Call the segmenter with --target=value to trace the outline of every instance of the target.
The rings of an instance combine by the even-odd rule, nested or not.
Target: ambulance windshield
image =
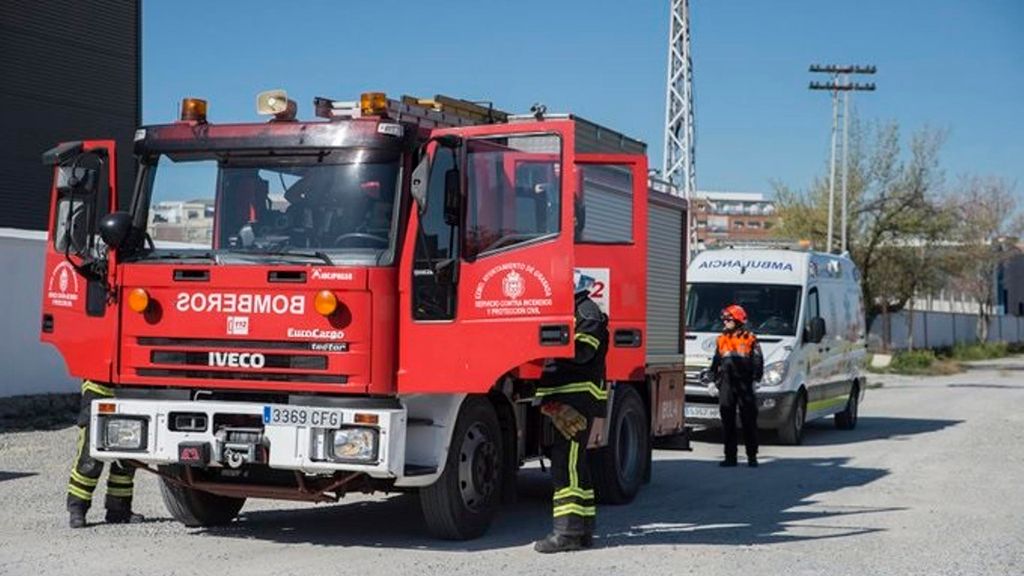
[[[686,330],[692,332],[719,332],[724,327],[720,319],[722,309],[731,304],[740,304],[749,316],[747,327],[758,335],[795,336],[797,332],[801,287],[794,285],[773,285],[718,283],[695,283],[687,285],[686,318]]]
[[[311,155],[270,155],[177,157],[159,155],[156,163],[146,166],[141,191],[148,203],[147,231],[157,249],[188,253],[194,250],[227,256],[236,255],[277,257],[306,254],[327,254],[329,261],[384,264],[394,252],[394,213],[399,174],[399,154],[346,149]]]

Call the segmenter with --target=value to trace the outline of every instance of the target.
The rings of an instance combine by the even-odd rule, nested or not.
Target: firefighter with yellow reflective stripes
[[[86,526],[86,514],[91,505],[93,496],[103,469],[103,462],[92,458],[89,452],[90,424],[90,411],[92,400],[113,397],[114,391],[107,386],[86,380],[82,383],[80,411],[77,424],[79,428],[76,453],[67,488],[67,506],[70,516],[69,523],[71,528],[81,528]],[[107,523],[126,523],[143,521],[143,517],[131,511],[133,487],[134,468],[114,461],[110,467],[108,474],[105,503]]]
[[[587,456],[587,445],[594,416],[604,416],[607,408],[607,393],[604,386],[605,362],[608,345],[608,319],[588,295],[594,279],[577,272],[575,276],[575,357],[551,361],[536,393],[542,413],[549,417],[557,431],[550,455],[554,489],[553,504],[553,533],[535,543],[535,550],[544,554],[583,549],[593,545],[596,511],[594,495]]]

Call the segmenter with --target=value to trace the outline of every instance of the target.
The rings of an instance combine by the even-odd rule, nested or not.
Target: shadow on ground
[[[803,445],[822,446],[841,445],[876,440],[908,440],[917,435],[936,432],[961,423],[961,420],[923,419],[909,418],[860,416],[855,430],[840,430],[836,429],[832,418],[808,422],[805,426]],[[722,434],[720,429],[708,429],[692,433],[692,440],[701,442],[722,443]],[[760,431],[760,437],[762,444],[767,446],[778,445],[779,441],[775,433],[768,431]]]
[[[900,508],[822,505],[817,495],[871,484],[889,473],[886,469],[852,467],[848,458],[838,457],[772,459],[769,452],[760,468],[721,469],[715,462],[687,459],[655,461],[652,482],[630,506],[600,506],[596,544],[600,547],[664,544],[749,545],[850,537],[879,531],[870,516],[899,513]],[[544,535],[550,524],[551,482],[545,473],[533,468],[520,474],[517,505],[505,507],[487,535],[471,542],[441,542],[428,536],[416,495],[399,495],[384,499],[316,507],[243,513],[239,521],[229,526],[196,531],[198,535],[341,547],[350,546],[455,551],[478,551],[523,546]],[[820,422],[807,431],[806,442],[815,446],[879,439],[903,439],[953,426],[959,421],[864,417],[855,431],[838,431]]]
[[[39,475],[37,472],[14,472],[0,471],[0,482],[1,482]]]

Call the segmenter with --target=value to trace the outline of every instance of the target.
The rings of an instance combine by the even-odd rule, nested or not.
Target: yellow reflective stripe
[[[589,393],[599,400],[607,400],[607,391],[591,382],[582,382],[553,387],[545,387],[537,388],[535,395],[539,397],[554,395],[584,392]]]
[[[89,391],[102,396],[113,397],[114,393],[112,389],[106,386],[102,385],[87,380],[83,382],[82,389],[82,393]]]
[[[571,441],[570,444],[569,460],[568,464],[569,472],[569,480],[570,478],[569,488],[579,489],[577,468],[578,460],[578,452],[579,444],[575,441]]]
[[[591,346],[596,349],[599,349],[600,345],[599,339],[595,337],[585,333],[575,333],[575,339]]]
[[[129,498],[133,496],[133,488],[116,488],[108,487],[106,493],[110,496],[116,497]]]
[[[76,482],[85,486],[90,487],[94,487],[98,484],[98,479],[89,478],[83,475],[73,468],[71,472],[71,478]]]
[[[108,482],[115,482],[125,484],[133,484],[133,476],[123,475],[111,473],[108,476]]]
[[[555,500],[572,497],[577,497],[583,499],[593,499],[595,496],[593,489],[588,490],[572,487],[567,487],[555,492],[553,499]]]
[[[596,516],[596,507],[592,506],[584,506],[573,503],[563,505],[553,508],[553,516],[558,517],[567,515],[590,516]]]
[[[68,493],[75,497],[85,501],[92,501],[92,494],[89,492],[75,486],[69,484],[68,489]]]

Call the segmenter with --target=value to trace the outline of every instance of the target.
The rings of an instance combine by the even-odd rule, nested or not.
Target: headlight
[[[757,387],[766,386],[777,386],[785,379],[788,368],[788,361],[785,360],[772,363],[765,367],[763,378],[759,383]]]
[[[135,418],[123,418],[111,417],[105,419],[104,433],[104,448],[111,450],[139,450],[145,448],[145,435],[146,429],[144,420]]]
[[[378,433],[376,429],[365,427],[341,428],[333,431],[330,445],[332,449],[332,455],[333,460],[370,462],[376,460],[377,454]]]

